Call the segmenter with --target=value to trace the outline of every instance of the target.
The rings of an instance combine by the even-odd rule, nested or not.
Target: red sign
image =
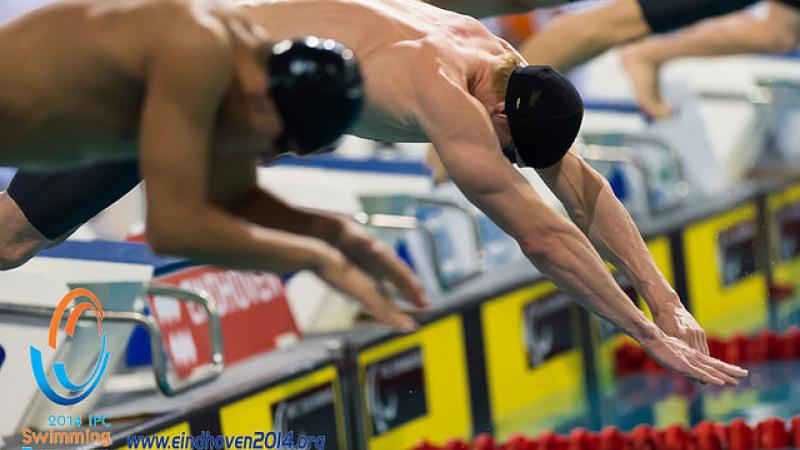
[[[229,364],[276,348],[279,344],[294,341],[301,337],[287,301],[284,286],[280,278],[270,273],[234,271],[205,267],[184,270],[155,279],[155,283],[170,285],[189,290],[202,290],[210,294],[216,302],[221,321],[224,344],[225,363]],[[184,378],[190,375],[193,370],[210,363],[210,351],[207,313],[203,308],[195,303],[160,297],[149,297],[148,305],[162,330],[165,347],[178,376]]]

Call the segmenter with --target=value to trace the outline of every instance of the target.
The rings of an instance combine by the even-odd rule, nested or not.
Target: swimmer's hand
[[[415,331],[418,327],[415,321],[408,315],[402,312],[378,287],[374,280],[366,274],[337,250],[330,248],[324,254],[320,264],[315,272],[322,279],[330,285],[361,303],[370,314],[379,322],[407,333]]]
[[[428,306],[428,302],[419,282],[409,267],[397,257],[393,251],[381,243],[373,239],[362,225],[348,218],[342,218],[342,231],[333,243],[349,260],[362,270],[374,278],[382,285],[394,286],[402,297],[415,306],[423,308]]]
[[[654,321],[661,330],[668,335],[682,340],[692,348],[702,353],[707,356],[710,354],[705,332],[698,323],[689,311],[686,310],[682,304],[678,303],[653,311]]]
[[[737,366],[731,365],[704,354],[692,348],[680,339],[669,336],[662,332],[656,331],[652,337],[641,339],[637,339],[645,352],[662,366],[679,374],[703,383],[721,386],[728,385],[739,386],[738,378],[742,378],[748,375],[747,371]]]

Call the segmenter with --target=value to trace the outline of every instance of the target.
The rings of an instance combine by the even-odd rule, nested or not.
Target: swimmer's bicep
[[[209,168],[208,190],[211,201],[220,206],[225,207],[235,204],[258,188],[257,179],[257,159],[251,156],[231,155],[217,155],[212,153]]]
[[[429,96],[422,102],[425,110],[420,119],[421,123],[451,178],[465,195],[500,227],[517,239],[523,239],[534,230],[532,217],[542,217],[542,214],[531,214],[538,208],[548,208],[532,187],[504,157],[487,112],[479,102],[456,87],[439,86],[435,91],[440,94]]]
[[[215,115],[224,94],[230,75],[230,68],[226,66],[226,56],[213,47],[198,48],[195,55],[179,49],[156,56],[150,68],[146,85],[146,94],[140,122],[139,138],[141,171],[148,184],[148,197],[158,200],[157,204],[166,204],[159,199],[165,197],[197,201],[202,201],[206,192],[211,139]],[[201,68],[197,66],[197,61],[205,61]],[[149,191],[159,191],[151,196]]]
[[[199,201],[203,197],[208,165],[208,130],[206,126],[193,118],[178,105],[173,105],[162,99],[153,99],[146,102],[142,114],[139,144],[139,155],[142,178],[146,181],[148,197],[153,208],[179,198],[183,201],[191,200]]]
[[[443,78],[438,83],[424,82],[417,96],[420,100],[418,107],[417,120],[425,132],[449,175],[458,184],[464,184],[461,190],[476,191],[490,188],[490,185],[476,184],[481,180],[488,182],[482,175],[489,171],[510,169],[500,151],[500,145],[487,113],[478,101],[455,83]]]

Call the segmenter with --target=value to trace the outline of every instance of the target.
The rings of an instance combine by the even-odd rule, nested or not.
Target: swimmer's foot
[[[674,112],[661,95],[659,77],[660,63],[649,57],[646,53],[646,48],[635,45],[620,50],[620,56],[622,64],[629,78],[636,100],[640,107],[647,115],[656,120],[663,120],[672,117]]]

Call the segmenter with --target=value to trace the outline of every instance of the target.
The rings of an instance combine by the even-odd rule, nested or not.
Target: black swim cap
[[[333,40],[308,37],[299,40],[279,42],[273,46],[269,64],[269,84],[270,94],[275,103],[283,121],[284,129],[276,142],[279,149],[304,155],[314,152],[334,150],[340,137],[347,132],[358,118],[363,102],[363,91],[361,74],[353,52]]]
[[[505,101],[505,111],[507,115],[514,148],[504,149],[504,153],[513,162],[536,168],[544,168],[552,166],[562,159],[574,142],[580,128],[583,116],[583,103],[579,93],[568,79],[550,66],[520,66],[513,70],[508,83]]]

